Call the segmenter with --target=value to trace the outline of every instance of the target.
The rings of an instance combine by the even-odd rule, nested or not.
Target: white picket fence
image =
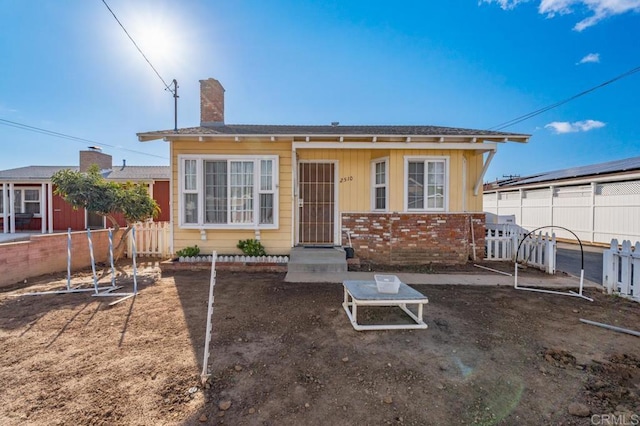
[[[136,251],[138,256],[165,257],[171,257],[170,222],[139,222],[134,225],[136,242]],[[133,233],[130,231],[128,239],[127,253],[132,253],[132,247]]]
[[[516,225],[504,224],[486,224],[485,247],[485,260],[514,261],[515,252],[523,238],[527,235],[528,231]],[[518,261],[542,270],[549,274],[555,274],[556,268],[556,239],[555,234],[541,233],[529,235],[522,244],[518,253]]]
[[[608,294],[616,294],[640,302],[640,242],[636,242],[633,247],[630,240],[624,240],[620,246],[618,240],[613,238],[609,249],[603,252],[603,285]]]

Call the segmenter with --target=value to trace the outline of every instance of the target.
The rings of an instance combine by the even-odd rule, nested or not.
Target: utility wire
[[[171,88],[166,82],[153,65],[129,33],[113,11],[109,6],[106,1],[107,0],[102,0],[102,1],[111,14],[133,44],[161,81],[165,87],[165,89],[175,94],[174,89]]]
[[[4,119],[0,119],[0,124],[3,125],[29,131],[63,139],[69,140],[85,144],[86,143],[105,146],[112,148],[137,154],[149,156],[164,159],[168,159],[167,157],[148,153],[146,152],[129,149],[95,141],[70,135],[49,130],[16,122]]]
[[[583,96],[596,90],[606,86],[640,71],[640,65],[600,84],[563,100],[539,109],[529,113],[489,128],[489,130],[501,130],[519,123],[541,114]]]

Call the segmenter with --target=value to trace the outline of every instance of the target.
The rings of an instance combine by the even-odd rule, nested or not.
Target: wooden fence
[[[171,256],[170,222],[139,222],[134,225],[136,242],[136,251],[138,256],[164,257],[163,258]],[[127,251],[129,257],[132,252],[132,247],[133,233],[129,232]]]
[[[617,239],[613,239],[609,249],[603,252],[603,285],[609,294],[616,294],[640,302],[640,242],[636,242],[633,247],[630,240],[624,240],[620,246]]]
[[[516,225],[504,224],[486,224],[485,248],[486,260],[514,261],[515,255],[518,245],[522,242],[518,255],[518,261],[542,270],[549,274],[555,274],[556,266],[556,241],[555,234],[550,235],[547,233],[530,234],[524,241],[522,241],[528,231]]]

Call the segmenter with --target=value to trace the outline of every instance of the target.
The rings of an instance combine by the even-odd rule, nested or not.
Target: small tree
[[[144,185],[127,182],[123,184],[107,181],[101,174],[97,165],[92,165],[86,173],[66,169],[56,172],[52,177],[52,182],[56,186],[55,193],[59,195],[75,209],[82,208],[107,218],[117,233],[120,227],[115,217],[118,213],[123,215],[128,225],[126,230],[122,235],[114,250],[118,258],[124,247],[124,243],[133,223],[156,217],[160,211],[159,206],[149,195],[147,189]]]

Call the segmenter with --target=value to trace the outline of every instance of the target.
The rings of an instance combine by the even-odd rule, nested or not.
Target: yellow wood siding
[[[378,158],[389,158],[389,211],[404,211],[404,187],[405,175],[404,164],[405,156],[422,156],[447,157],[449,161],[449,185],[448,212],[463,212],[463,197],[467,196],[466,210],[470,212],[477,212],[482,211],[482,200],[480,196],[473,196],[473,188],[482,169],[483,155],[472,151],[450,150],[347,150],[334,149],[306,149],[296,151],[299,161],[337,161],[338,177],[337,183],[339,194],[338,200],[340,212],[365,212],[371,210],[371,161]],[[463,194],[463,157],[467,158],[466,190]]]
[[[173,182],[173,210],[174,250],[197,244],[201,248],[201,252],[207,254],[215,249],[222,254],[242,253],[235,247],[240,239],[256,238],[256,233],[252,230],[233,230],[205,229],[207,240],[202,240],[200,230],[196,229],[183,229],[179,227],[179,221],[178,160],[178,155],[248,155],[252,156],[267,155],[278,155],[279,178],[277,183],[279,187],[279,228],[272,230],[260,230],[260,238],[268,254],[289,254],[291,244],[292,214],[291,216],[292,193],[291,142],[247,142],[223,141],[202,142],[194,141],[175,141],[171,143],[171,151]]]
[[[297,149],[297,161],[333,161],[337,164],[338,212],[371,212],[371,160],[388,158],[389,212],[400,212],[404,210],[405,156],[448,157],[448,212],[454,213],[463,212],[463,197],[466,197],[466,212],[482,212],[481,190],[478,196],[473,196],[473,188],[482,169],[483,163],[483,153],[468,150],[364,149]],[[174,250],[197,244],[205,254],[215,250],[225,254],[240,253],[235,244],[241,239],[256,238],[254,230],[205,230],[207,239],[202,241],[200,230],[179,228],[178,155],[277,155],[279,159],[279,228],[272,230],[260,230],[260,237],[269,254],[288,254],[291,247],[293,222],[292,211],[294,192],[292,185],[292,161],[291,140],[272,142],[253,140],[200,142],[196,140],[172,141],[171,148],[173,188],[173,207]],[[466,159],[466,182],[462,184],[464,160]]]

